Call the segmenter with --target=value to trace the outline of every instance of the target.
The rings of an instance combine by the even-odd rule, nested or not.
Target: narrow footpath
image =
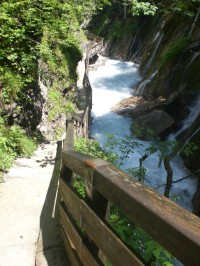
[[[32,158],[18,158],[9,172],[5,175],[3,183],[0,183],[0,209],[1,213],[0,218],[0,266],[64,266],[69,264],[63,248],[60,233],[58,211],[58,180],[61,162],[61,147],[62,141],[58,142],[51,142],[40,145]]]

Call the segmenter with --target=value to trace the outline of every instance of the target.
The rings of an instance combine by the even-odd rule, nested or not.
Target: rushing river
[[[90,135],[101,143],[102,147],[104,146],[107,133],[113,134],[119,140],[130,134],[130,128],[132,120],[129,118],[118,115],[110,110],[111,108],[120,101],[131,96],[133,91],[132,86],[141,79],[138,73],[138,65],[131,62],[124,62],[117,60],[111,60],[107,58],[101,58],[100,64],[95,67],[95,70],[90,70],[89,75],[90,82],[93,90],[92,124],[90,130]],[[160,168],[158,166],[159,160],[158,154],[152,155],[144,161],[143,165],[146,169],[146,176],[145,184],[153,188],[157,188],[166,182],[166,173],[162,164]],[[172,197],[176,198],[176,202],[185,208],[191,210],[192,208],[191,200],[197,186],[195,177],[192,177],[173,185],[171,191]],[[139,159],[150,143],[146,141],[138,141],[142,146],[133,153],[130,158],[126,159],[122,168],[124,170],[130,168],[139,166]],[[188,170],[185,167],[180,157],[178,156],[172,161],[171,165],[174,173],[173,178],[175,180],[182,178],[190,174]],[[156,190],[163,194],[164,188],[163,186]]]

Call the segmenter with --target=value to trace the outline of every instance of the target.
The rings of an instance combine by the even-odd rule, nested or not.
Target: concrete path
[[[0,184],[0,266],[64,266],[69,264],[63,248],[60,236],[58,212],[58,201],[57,194],[59,170],[60,170],[60,159],[61,143],[51,142],[52,143],[40,145],[32,158],[20,158],[15,161],[14,166],[10,169],[9,173],[5,175],[5,182]]]

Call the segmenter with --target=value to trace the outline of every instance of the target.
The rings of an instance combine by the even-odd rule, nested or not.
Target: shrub
[[[36,143],[35,139],[33,139],[29,138],[26,134],[20,127],[15,125],[11,127],[10,128],[6,126],[6,124],[2,118],[0,120],[0,170],[1,170],[0,174],[0,178],[2,178],[2,176],[1,172],[4,170],[10,168],[14,160],[17,156],[24,156],[28,157],[32,155],[32,154],[36,148]]]

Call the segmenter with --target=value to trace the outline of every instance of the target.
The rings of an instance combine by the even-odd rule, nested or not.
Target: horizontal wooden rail
[[[131,177],[111,164],[97,158],[70,150],[64,150],[62,155],[63,163],[66,168],[79,175],[84,177],[87,192],[91,199],[93,198],[93,193],[96,191],[109,201],[120,208],[122,212],[128,216],[135,224],[139,225],[154,238],[154,239],[168,250],[185,265],[192,266],[200,266],[200,219],[177,205],[165,197],[154,191]],[[80,203],[80,210],[74,210],[79,215],[82,213],[86,203]],[[92,225],[83,224],[90,232],[91,238],[95,240],[95,232],[91,232],[89,228]],[[65,185],[66,192],[62,194],[65,198],[65,194],[70,194]],[[82,215],[78,220],[79,224],[84,219]],[[65,204],[69,204],[73,200],[67,199]],[[129,263],[124,265],[138,265]],[[97,239],[98,244],[99,246],[101,241]],[[73,213],[73,207],[69,209]],[[88,217],[87,210],[84,211]],[[64,184],[62,180],[60,184]],[[111,248],[110,246],[109,252],[111,252]],[[101,231],[96,234],[101,234]],[[115,265],[123,265],[121,264],[114,264]]]

